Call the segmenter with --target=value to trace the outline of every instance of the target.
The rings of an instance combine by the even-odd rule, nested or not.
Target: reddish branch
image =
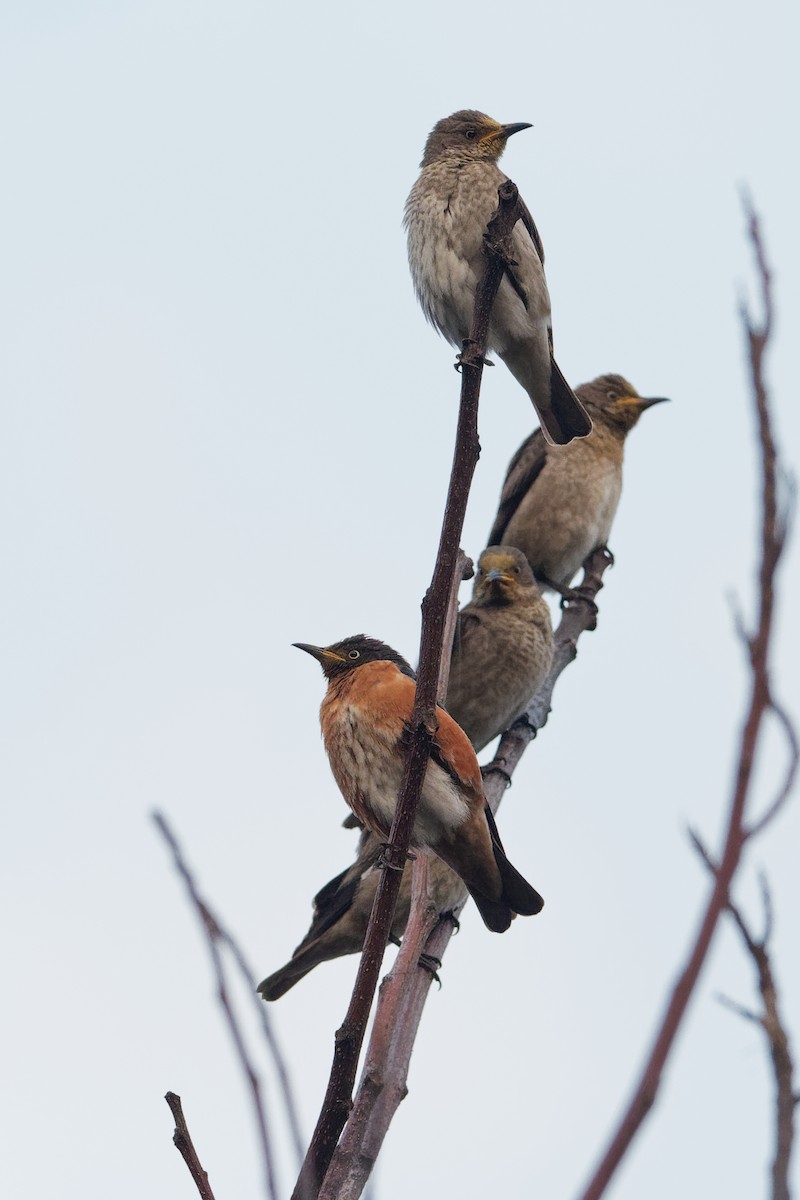
[[[454,929],[452,918],[439,919],[434,909],[427,909],[418,929],[406,928],[401,950],[388,977],[383,981],[359,1089],[353,1109],[320,1192],[320,1200],[353,1200],[360,1195],[373,1167],[394,1114],[405,1097],[409,1063],[432,978],[430,970],[418,965],[420,953],[441,962]],[[494,760],[485,771],[485,792],[494,812],[526,747],[548,720],[553,689],[563,669],[576,658],[579,634],[595,628],[597,611],[595,599],[602,585],[602,575],[612,559],[605,549],[598,549],[585,561],[583,582],[563,614],[555,635],[555,655],[550,674],[526,712],[502,738]]]
[[[762,875],[760,880],[765,916],[764,933],[760,941],[756,941],[736,905],[729,899],[727,909],[737,927],[756,968],[758,985],[764,1007],[762,1015],[755,1013],[725,996],[718,996],[719,1001],[742,1017],[759,1025],[763,1030],[768,1043],[772,1064],[776,1095],[775,1117],[776,1147],[772,1167],[772,1200],[790,1200],[789,1171],[794,1134],[794,1110],[799,1098],[795,1097],[793,1082],[793,1065],[788,1036],[779,1008],[777,988],[774,980],[768,948],[773,925],[772,902],[766,878]],[[718,869],[698,836],[691,833],[692,842],[713,875]]]
[[[745,819],[756,749],[763,723],[771,710],[776,713],[786,729],[786,718],[773,702],[770,689],[768,661],[773,619],[775,575],[785,542],[789,497],[778,497],[779,466],[763,372],[763,358],[770,336],[772,320],[771,284],[755,213],[747,206],[749,232],[755,254],[764,314],[761,326],[757,326],[744,306],[741,313],[748,343],[754,402],[757,419],[761,474],[761,556],[758,580],[758,618],[756,631],[746,640],[751,668],[750,694],[741,740],[723,852],[716,870],[713,888],[687,962],[675,986],[631,1100],[598,1167],[582,1195],[582,1200],[599,1200],[656,1099],[663,1070],[703,966],[721,913],[727,906],[731,882],[749,836],[764,828],[764,817],[748,828]],[[789,793],[796,768],[795,757],[777,799],[767,812],[768,820],[776,815]]]
[[[761,882],[765,916],[765,928],[763,937],[759,942],[752,936],[738,908],[730,901],[728,908],[756,968],[758,984],[764,1007],[763,1014],[756,1014],[722,996],[721,1001],[744,1017],[760,1025],[767,1039],[775,1084],[775,1151],[772,1167],[772,1200],[790,1200],[789,1172],[794,1133],[794,1112],[797,1101],[793,1085],[793,1064],[787,1032],[781,1016],[768,948],[772,927],[772,910],[771,899],[766,879],[762,877]]]
[[[273,1200],[277,1200],[278,1192],[271,1141],[262,1097],[260,1080],[248,1054],[243,1034],[230,999],[224,964],[220,951],[220,945],[226,946],[231,951],[244,978],[248,994],[253,997],[268,1044],[273,1054],[283,1094],[284,1105],[299,1156],[300,1138],[295,1106],[289,1083],[287,1070],[260,998],[256,996],[256,981],[235,941],[223,928],[200,895],[192,875],[184,859],[177,841],[165,818],[160,813],[153,813],[153,819],[172,853],[176,869],[182,878],[206,936],[217,985],[217,992],[242,1069],[250,1088],[254,1114],[259,1133],[265,1176],[266,1194]]]
[[[449,601],[457,571],[461,535],[469,492],[480,451],[477,426],[478,401],[492,306],[510,255],[510,235],[521,214],[516,187],[508,180],[499,190],[499,206],[488,225],[485,240],[487,263],[483,279],[477,290],[472,328],[461,355],[462,386],[455,449],[438,552],[431,583],[422,603],[422,628],[415,704],[410,723],[405,771],[385,858],[389,869],[383,870],[370,919],[353,994],[343,1024],[336,1033],[333,1065],[321,1112],[292,1199],[305,1200],[316,1197],[350,1111],[359,1055],[389,933],[417,805],[435,731],[435,706],[443,657],[444,628]]]
[[[196,1186],[202,1200],[215,1200],[213,1192],[208,1181],[207,1172],[203,1169],[191,1139],[182,1109],[181,1098],[173,1092],[166,1092],[165,1099],[172,1112],[175,1123],[173,1142],[183,1157]]]

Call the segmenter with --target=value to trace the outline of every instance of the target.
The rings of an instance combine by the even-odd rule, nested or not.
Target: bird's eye
[[[360,658],[360,651],[353,649],[348,653],[348,657],[353,660]]]
[[[516,575],[519,575],[520,571],[520,567],[518,565],[513,568]]]
[[[619,393],[613,390],[609,390],[607,393],[607,398],[613,402],[619,399]]]
[[[467,129],[466,128],[464,136],[469,140],[474,140],[478,131],[474,128],[471,127]]]

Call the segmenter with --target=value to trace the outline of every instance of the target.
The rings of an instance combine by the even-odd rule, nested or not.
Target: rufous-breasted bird
[[[324,886],[314,898],[312,923],[306,935],[286,964],[263,981],[257,988],[266,1001],[277,1000],[320,963],[361,951],[381,872],[379,864],[384,843],[370,830],[362,830],[356,861]],[[429,855],[427,895],[439,914],[446,914],[462,903],[467,893],[462,880],[435,855]],[[402,936],[409,916],[411,895],[411,866],[407,863],[402,878],[391,929],[391,939],[397,943]]]
[[[416,686],[412,669],[398,653],[380,641],[359,634],[327,647],[295,644],[318,660],[329,684],[320,711],[323,740],[336,782],[356,817],[379,837],[388,838],[403,777],[405,758],[404,735],[412,713]],[[412,845],[430,849],[462,878],[488,928],[499,933],[507,929],[515,913],[529,915],[539,912],[544,904],[540,895],[508,861],[485,800],[479,763],[467,736],[444,709],[436,707],[437,728],[412,831]]]
[[[407,230],[409,263],[416,294],[426,317],[449,341],[459,347],[470,334],[476,289],[485,271],[484,232],[498,204],[498,189],[507,179],[497,164],[510,136],[531,126],[526,123],[500,124],[479,111],[462,110],[438,122],[428,136],[421,164],[422,170],[406,201],[404,222]],[[532,400],[547,439],[561,445],[590,433],[591,420],[554,362],[550,300],[544,272],[544,250],[531,214],[521,201],[523,213],[511,235],[513,260],[506,268],[491,313],[487,350],[495,350]]]
[[[488,546],[479,557],[471,601],[459,612],[453,647],[445,706],[478,751],[507,729],[523,711],[548,674],[553,659],[553,634],[549,609],[541,594],[524,554],[512,546]]]
[[[662,397],[643,398],[621,375],[609,373],[577,388],[577,393],[594,421],[592,434],[567,446],[549,446],[538,429],[524,442],[510,462],[498,511],[488,541],[518,547],[526,556],[540,584],[564,591],[588,555],[599,546],[607,544],[620,497],[625,438],[645,410],[666,400]]]

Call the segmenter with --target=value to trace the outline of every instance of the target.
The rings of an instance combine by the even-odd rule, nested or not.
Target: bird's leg
[[[576,587],[563,589],[555,587],[562,595],[561,606],[562,610],[577,603],[585,603],[589,608],[592,615],[592,624],[588,627],[593,630],[596,626],[596,620],[598,613],[598,607],[594,598],[597,589],[586,585],[587,571],[587,564],[594,554],[602,552],[610,566],[614,566],[614,556],[606,544],[600,544],[584,562],[584,579],[582,584]],[[556,587],[551,582],[547,586]]]
[[[404,870],[404,865],[398,865],[391,862],[388,855],[391,845],[388,841],[380,844],[380,852],[375,862],[375,866],[381,869],[385,868],[398,871]],[[406,861],[415,861],[417,856],[409,850],[405,855]]]
[[[512,783],[512,778],[510,774],[503,765],[504,759],[495,758],[489,763],[481,766],[481,773],[484,780],[489,774],[496,773],[506,780],[506,787],[510,787]]]
[[[563,599],[567,599],[572,595],[573,589],[558,583],[542,573],[536,573],[535,577],[540,586],[548,588],[559,594]]]
[[[474,346],[477,344],[469,338],[465,338],[462,344],[462,350],[457,356],[454,365],[454,369],[459,373],[464,366],[475,366],[480,362],[485,366],[493,367],[495,365],[493,361],[484,356],[482,359],[477,359],[474,355]]]

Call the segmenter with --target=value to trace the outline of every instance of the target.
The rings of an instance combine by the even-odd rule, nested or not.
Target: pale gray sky
[[[200,935],[147,814],[158,807],[173,821],[203,887],[263,975],[284,961],[307,928],[312,893],[350,860],[353,846],[318,735],[322,677],[290,644],[367,632],[416,657],[420,599],[430,576],[452,446],[458,384],[451,349],[423,322],[409,282],[400,216],[431,124],[461,106],[536,126],[512,141],[503,163],[534,213],[546,246],[558,360],[572,383],[620,371],[644,393],[672,396],[633,432],[599,626],[560,685],[550,725],[530,751],[500,814],[508,854],[548,899],[544,914],[493,937],[469,911],[428,1004],[404,1102],[377,1172],[378,1199],[575,1197],[625,1099],[709,887],[684,838],[689,821],[717,846],[747,682],[726,596],[752,612],[755,512],[753,426],[736,303],[753,279],[737,188],[751,187],[775,272],[776,339],[767,364],[781,445],[796,466],[799,427],[791,343],[798,324],[795,11],[783,4],[523,4],[298,5],[33,1],[2,12],[2,445],[4,905],[2,1194],[90,1199],[192,1196],[162,1093],[179,1091],[219,1200],[258,1195],[261,1183],[247,1098],[218,1013]],[[751,967],[728,928],[720,932],[653,1116],[609,1194],[616,1200],[764,1196],[771,1145],[771,1084],[758,1031],[717,1006],[717,990],[753,1004]],[[292,1068],[306,1132],[312,1129],[357,963],[323,965],[270,1010]],[[749,853],[737,892],[759,926],[755,868],[768,868],[777,910],[774,962],[798,1045],[798,803]],[[480,421],[483,449],[464,533],[467,552],[481,551],[508,459],[533,422],[528,399],[501,366],[487,374]],[[774,671],[777,692],[798,716],[796,596],[800,581],[796,540],[783,571]],[[775,736],[759,766],[765,804],[783,748]]]

